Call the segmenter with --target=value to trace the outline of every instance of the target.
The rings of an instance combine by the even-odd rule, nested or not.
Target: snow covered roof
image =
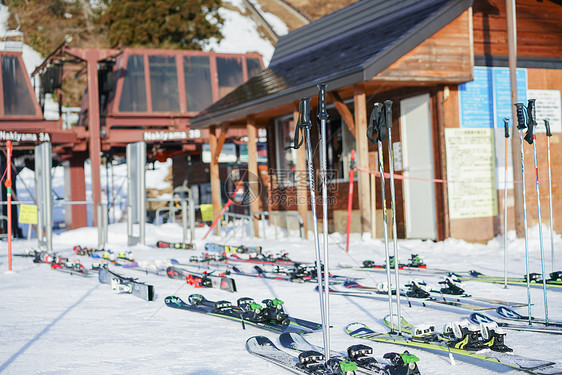
[[[222,99],[209,107],[191,121],[192,127],[203,128],[240,118],[270,108],[296,101],[300,97],[315,94],[317,83],[324,82],[332,90],[369,80],[456,18],[472,5],[472,0],[408,0],[400,1],[378,0],[362,0],[300,28],[280,38],[269,67]]]

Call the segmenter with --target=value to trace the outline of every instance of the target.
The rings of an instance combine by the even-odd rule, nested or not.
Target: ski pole
[[[380,103],[375,103],[374,108],[371,114],[370,123],[367,130],[367,138],[373,143],[377,142],[378,148],[379,169],[381,181],[381,192],[383,216],[383,227],[385,247],[386,268],[388,293],[389,316],[393,317],[392,298],[392,290],[390,270],[390,262],[388,244],[388,238],[387,217],[386,206],[385,187],[384,166],[382,142],[386,139],[386,128],[384,124],[385,119],[383,111],[383,105]],[[377,136],[373,139],[373,132],[377,132]],[[391,327],[391,332],[394,330]]]
[[[394,169],[394,159],[392,139],[392,101],[387,99],[384,103],[386,112],[385,123],[388,130],[388,147],[389,163],[390,181],[391,203],[392,215],[393,221],[392,225],[393,233],[394,257],[395,262],[394,266],[395,270],[396,295],[398,322],[398,333],[400,336],[402,332],[401,327],[401,317],[400,294],[399,269],[399,259],[397,239],[396,205],[395,198]]]
[[[529,99],[527,108],[528,124],[528,130],[526,140],[533,145],[534,163],[535,167],[536,187],[538,217],[539,237],[539,244],[541,261],[541,265],[543,289],[543,294],[545,314],[545,321],[548,325],[548,307],[546,283],[543,240],[542,229],[541,208],[540,199],[539,178],[539,174],[537,158],[536,137],[536,99]]]
[[[329,302],[329,265],[328,242],[328,221],[327,188],[327,138],[326,123],[329,116],[326,109],[326,84],[317,84],[319,90],[318,99],[318,105],[319,105],[317,118],[320,120],[321,140],[321,152],[320,156],[321,166],[320,164],[322,187],[322,198],[323,220],[323,239],[324,261],[324,281],[325,285],[324,292],[324,304],[326,324],[329,328],[330,323]],[[326,330],[325,349],[327,361],[329,359],[330,347],[330,333],[328,327]],[[321,272],[320,268],[317,272]]]
[[[351,150],[350,172],[349,170],[350,177],[348,197],[348,204],[347,227],[346,250],[346,252],[349,252],[349,241],[350,237],[351,217],[352,210],[353,190],[354,169],[355,165],[355,150]]]
[[[508,190],[507,186],[508,168],[508,149],[509,127],[508,125],[509,119],[504,117],[505,146],[505,158],[504,181],[504,288],[507,288],[507,220],[507,208]]]
[[[550,128],[549,119],[544,119],[545,126],[546,130],[547,142],[547,161],[548,171],[549,193],[549,197],[550,219],[550,231],[551,253],[551,261],[552,273],[555,269],[554,264],[554,234],[553,219],[552,196],[551,170],[550,153],[550,138],[552,135]]]
[[[527,219],[526,194],[525,181],[524,155],[523,142],[523,132],[526,127],[526,123],[524,111],[524,103],[515,103],[518,123],[518,129],[520,133],[520,154],[521,158],[522,180],[523,209],[524,221],[524,233],[526,276],[528,308],[528,322],[531,326],[531,308],[530,285],[529,257],[528,242]]]
[[[232,203],[238,191],[241,187],[242,186],[238,186],[235,190],[231,198],[229,198],[227,202],[217,217],[215,218],[208,231],[203,238],[203,240],[207,237],[219,220],[223,215]]]
[[[326,319],[324,307],[324,300],[321,257],[319,241],[318,224],[316,209],[316,199],[314,181],[314,168],[313,164],[310,131],[312,124],[310,120],[310,110],[309,103],[311,99],[307,97],[300,99],[299,108],[299,118],[296,126],[294,140],[294,145],[286,148],[291,148],[298,149],[304,142],[306,151],[307,162],[309,183],[310,185],[311,205],[313,222],[314,242],[316,261],[316,272],[318,285],[323,338],[323,342],[325,350],[325,360],[327,364],[330,357],[330,353],[326,351],[327,347],[326,339],[328,334],[328,325]],[[304,132],[304,139],[299,139],[299,132]]]

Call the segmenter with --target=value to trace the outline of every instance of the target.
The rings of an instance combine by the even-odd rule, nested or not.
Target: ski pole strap
[[[373,109],[371,113],[369,125],[367,129],[367,137],[372,143],[383,142],[386,138],[386,131],[385,118],[383,114],[383,105],[380,103],[375,103]]]
[[[504,126],[505,138],[509,138],[509,120],[508,118],[504,118],[503,120],[504,122]]]
[[[326,109],[326,90],[327,84],[322,83],[317,85],[319,92],[318,97],[319,105],[317,118],[321,120],[327,120],[329,116]]]
[[[553,136],[552,135],[550,128],[549,120],[547,119],[542,120],[544,121],[546,130],[546,135],[549,137]]]
[[[526,128],[527,127],[526,123],[526,119],[524,111],[525,111],[525,107],[523,103],[517,103],[515,104],[516,108],[516,112],[517,116],[518,124],[517,126],[518,130],[522,130]]]
[[[385,119],[385,127],[389,129],[393,128],[392,127],[392,106],[393,102],[391,100],[387,100],[384,102],[386,114]]]
[[[305,97],[300,99],[299,108],[299,116],[298,121],[296,125],[293,146],[288,146],[284,148],[285,150],[294,149],[298,149],[303,144],[304,140],[303,130],[310,129],[312,124],[310,120],[310,110],[309,103],[311,98]]]
[[[536,104],[535,106],[536,99],[529,99],[528,101],[527,110],[528,128],[527,132],[525,136],[525,140],[530,144],[533,144],[533,140],[534,128],[537,124],[536,119]]]

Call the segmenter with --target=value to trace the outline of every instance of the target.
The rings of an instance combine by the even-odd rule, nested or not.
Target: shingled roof
[[[278,42],[269,67],[240,86],[226,96],[203,111],[190,121],[193,128],[203,128],[240,118],[267,109],[293,102],[304,96],[316,94],[317,83],[327,83],[329,91],[369,80],[456,18],[472,5],[472,0],[362,0],[355,3],[281,37]]]

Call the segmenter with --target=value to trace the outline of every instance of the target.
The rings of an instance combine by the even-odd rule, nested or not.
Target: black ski
[[[354,374],[358,367],[352,362],[341,360],[333,360],[326,365],[324,362],[324,355],[318,352],[310,350],[300,353],[298,357],[281,350],[268,338],[264,336],[255,336],[248,339],[246,343],[246,348],[248,352],[282,367],[294,373],[301,374],[324,375],[350,375]]]
[[[476,324],[485,323],[496,323],[499,327],[512,330],[524,331],[545,333],[554,334],[562,334],[562,327],[554,326],[548,326],[521,324],[513,323],[498,322],[494,320],[486,315],[479,313],[472,313],[469,318],[472,322]]]
[[[377,361],[372,355],[373,351],[371,347],[360,344],[351,346],[348,348],[346,353],[333,352],[329,355],[339,360],[352,362],[358,367],[358,371],[367,374],[394,375],[412,375],[420,373],[416,363],[420,359],[406,351],[402,354],[396,353],[386,353],[383,358],[386,360]],[[324,349],[310,343],[301,335],[294,333],[284,333],[279,336],[279,341],[283,347],[301,352],[312,351],[323,353]]]
[[[241,323],[244,326],[249,325],[279,333],[288,332],[309,333],[322,329],[320,324],[288,316],[282,309],[282,302],[278,300],[264,300],[265,306],[255,303],[253,299],[247,297],[239,298],[235,307],[230,301],[210,301],[200,294],[193,294],[189,296],[189,303],[186,303],[177,296],[169,296],[165,298],[165,302],[168,307],[196,312],[228,319]]]

